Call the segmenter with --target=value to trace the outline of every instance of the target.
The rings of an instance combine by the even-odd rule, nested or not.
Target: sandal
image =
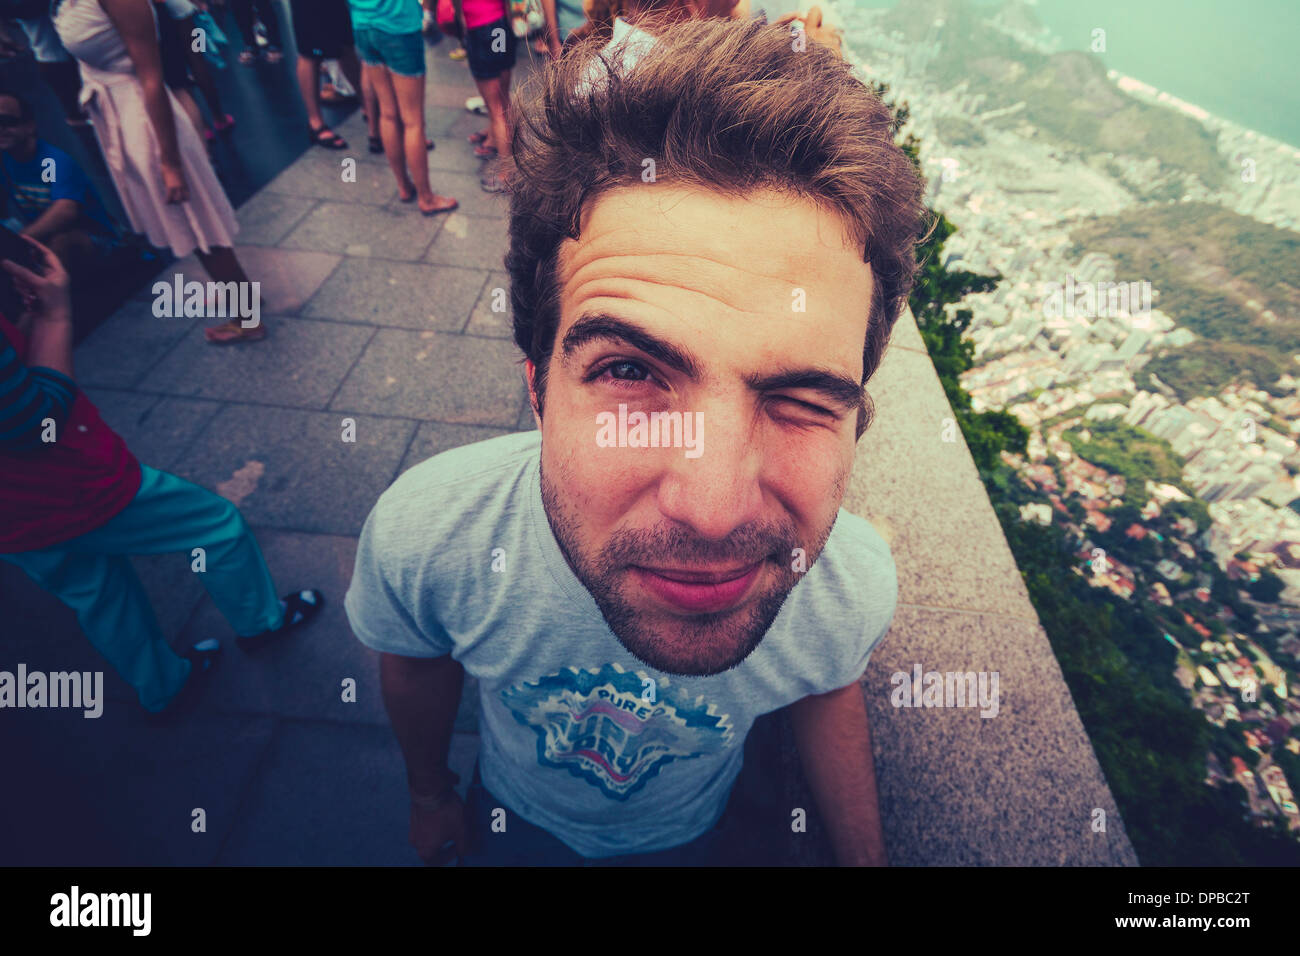
[[[250,637],[236,637],[236,643],[244,652],[252,652],[260,649],[273,640],[287,634],[309,622],[319,613],[325,602],[323,594],[319,591],[312,589],[288,594],[281,599],[286,606],[282,623],[279,627]]]
[[[469,135],[467,139],[471,144],[478,145],[486,143],[490,136],[489,131],[481,131]]]
[[[488,145],[485,143],[474,147],[473,153],[476,157],[487,160],[494,158],[499,154],[495,146]]]
[[[210,344],[221,345],[259,341],[266,337],[266,330],[262,324],[249,328],[245,328],[233,319],[219,325],[205,328],[204,332],[206,341]]]
[[[308,137],[311,144],[334,150],[345,149],[349,146],[346,141],[327,127],[315,128],[309,127]]]

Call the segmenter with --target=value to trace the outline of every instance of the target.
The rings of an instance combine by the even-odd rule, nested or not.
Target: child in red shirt
[[[140,463],[73,382],[72,326],[67,274],[51,251],[30,238],[45,266],[39,275],[9,260],[0,262],[31,307],[16,324],[0,314],[0,559],[14,564],[76,612],[86,637],[137,692],[141,705],[150,713],[181,710],[180,697],[193,698],[221,645],[204,640],[183,658],[174,652],[162,634],[144,590],[127,557],[131,554],[182,552],[198,572],[202,554],[201,582],[237,633],[248,650],[313,618],[324,600],[318,591],[301,591],[280,600],[256,541],[234,504],[205,489]]]

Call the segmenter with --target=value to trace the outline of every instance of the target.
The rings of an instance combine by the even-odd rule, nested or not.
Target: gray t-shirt
[[[484,785],[512,810],[589,858],[658,851],[689,842],[718,821],[742,764],[743,744],[755,718],[796,701],[854,683],[892,620],[897,594],[895,567],[887,546],[866,520],[841,510],[822,554],[790,594],[767,635],[746,660],[728,672],[706,677],[671,677],[639,661],[623,648],[560,552],[544,512],[539,482],[540,432],[506,435],[445,452],[408,470],[382,495],[364,525],[345,608],[358,639],[377,650],[410,657],[454,656],[479,682],[481,701],[481,771]]]

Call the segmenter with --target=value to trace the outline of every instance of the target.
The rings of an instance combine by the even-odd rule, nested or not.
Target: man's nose
[[[659,483],[658,508],[664,516],[689,526],[697,535],[712,540],[724,539],[736,529],[761,518],[762,496],[760,477],[762,464],[761,448],[756,440],[755,418],[748,403],[716,401],[698,405],[683,413],[684,425],[688,415],[698,450],[697,457],[674,454]]]

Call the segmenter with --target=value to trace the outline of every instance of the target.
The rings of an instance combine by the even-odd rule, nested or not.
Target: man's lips
[[[764,564],[761,560],[750,565],[725,570],[697,570],[670,568],[648,568],[635,566],[630,569],[650,592],[664,602],[686,611],[697,613],[709,613],[725,610],[737,604],[751,588]]]

